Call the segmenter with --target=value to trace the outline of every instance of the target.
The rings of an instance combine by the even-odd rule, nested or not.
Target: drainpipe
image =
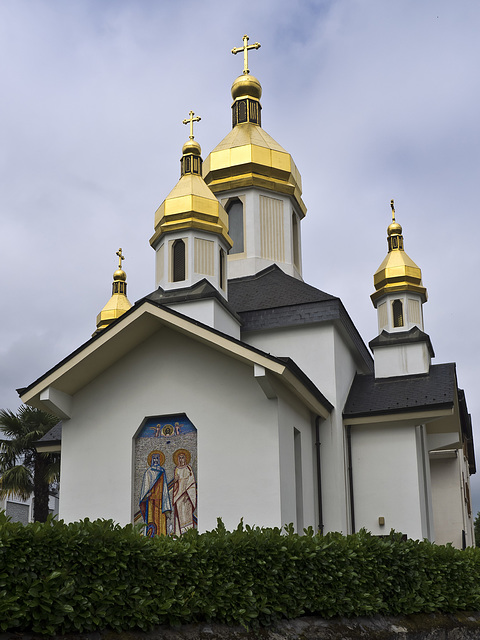
[[[352,533],[355,533],[355,517],[354,500],[353,485],[352,462],[351,432],[351,425],[348,425],[346,433],[347,437],[347,445],[348,467],[349,490],[350,494],[350,507],[351,523]]]
[[[319,520],[318,529],[321,535],[323,535],[324,528],[323,517],[322,489],[321,476],[321,460],[320,449],[321,445],[320,440],[320,424],[321,416],[317,415],[315,419],[315,436],[316,440],[315,444],[316,448],[317,476],[317,483],[318,505],[318,514]]]

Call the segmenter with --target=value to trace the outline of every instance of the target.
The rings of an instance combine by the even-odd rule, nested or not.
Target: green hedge
[[[480,549],[460,551],[449,546],[437,546],[428,542],[402,541],[399,534],[379,539],[365,532],[347,536],[336,534],[299,536],[288,530],[240,527],[228,533],[220,521],[216,530],[203,534],[191,531],[180,539],[161,537],[152,540],[141,536],[131,525],[123,528],[108,521],[84,521],[67,525],[53,520],[45,524],[34,523],[27,526],[9,522],[3,517],[0,522],[0,631],[31,631],[46,634],[87,632],[109,628],[119,631],[137,628],[147,630],[159,624],[173,625],[201,621],[214,621],[251,627],[267,626],[279,618],[314,614],[326,617],[466,610],[480,610]]]

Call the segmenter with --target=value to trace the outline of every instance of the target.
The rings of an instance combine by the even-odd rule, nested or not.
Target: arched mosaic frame
[[[151,537],[157,535],[181,535],[190,529],[198,527],[197,508],[197,430],[185,414],[171,414],[162,416],[151,416],[144,419],[134,438],[133,511],[133,519],[135,523],[144,523],[144,534]]]

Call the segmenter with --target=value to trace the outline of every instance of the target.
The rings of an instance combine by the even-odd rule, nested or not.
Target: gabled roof
[[[248,312],[316,302],[324,302],[328,300],[337,300],[339,299],[287,274],[274,263],[257,274],[229,280],[228,285],[228,294],[229,302],[238,313]]]
[[[145,298],[134,305],[130,310],[104,330],[93,337],[62,361],[28,386],[18,391],[23,402],[50,412],[57,401],[63,406],[56,414],[68,418],[68,407],[74,394],[146,339],[158,331],[161,326],[166,326],[241,361],[263,369],[279,379],[313,411],[326,418],[333,407],[308,377],[289,360],[285,361],[273,356],[154,301]]]
[[[373,359],[361,337],[339,298],[331,295],[283,272],[277,265],[273,264],[255,275],[229,280],[228,287],[229,302],[242,320],[242,332],[268,330],[310,324],[335,323],[352,346],[357,363],[365,371],[373,371]]]

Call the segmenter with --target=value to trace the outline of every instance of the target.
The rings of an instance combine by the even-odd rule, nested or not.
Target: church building
[[[192,128],[199,119],[192,111],[185,121],[191,132],[181,154],[181,178],[156,211],[150,244],[155,252],[156,289],[132,305],[129,301],[121,248],[111,298],[99,314],[93,337],[19,393],[23,402],[57,415],[61,423],[39,443],[39,450],[61,450],[60,519],[110,518],[121,524],[143,522],[145,535],[181,535],[190,528],[213,529],[219,516],[230,530],[242,519],[246,524],[277,527],[293,522],[297,530],[356,532],[363,527],[379,536],[394,529],[411,537],[464,547],[474,544],[469,478],[475,471],[472,426],[463,391],[458,388],[455,364],[431,364],[434,351],[424,326],[422,308],[428,297],[418,265],[405,253],[403,231],[392,208],[392,220],[387,230],[387,254],[375,274],[372,301],[378,317],[378,335],[366,346],[339,298],[319,290],[302,279],[301,225],[306,214],[300,174],[291,155],[261,127],[261,84],[248,70],[248,52],[261,46],[244,36],[243,46],[232,50],[244,54],[244,71],[232,84],[232,129],[204,160]]]

